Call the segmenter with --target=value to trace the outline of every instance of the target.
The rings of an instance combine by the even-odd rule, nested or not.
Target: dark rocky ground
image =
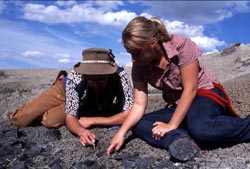
[[[14,126],[4,118],[4,112],[22,105],[36,96],[41,92],[52,84],[54,79],[59,71],[58,69],[38,69],[36,70],[1,70],[0,75],[0,168],[14,168],[19,169],[28,168],[32,168],[75,169],[81,168],[92,169],[114,168],[117,169],[130,168],[143,169],[147,168],[194,169],[245,169],[250,168],[250,143],[239,144],[229,147],[210,149],[204,149],[192,160],[185,163],[176,162],[169,158],[169,153],[165,150],[153,147],[141,140],[136,138],[131,138],[131,133],[127,133],[127,140],[125,145],[121,151],[112,154],[109,159],[106,155],[106,150],[112,137],[117,130],[110,130],[107,128],[95,128],[91,129],[97,136],[98,142],[95,150],[91,147],[82,147],[79,142],[77,137],[73,136],[64,126],[59,129],[49,129],[42,126],[30,127],[19,129]],[[235,68],[231,72],[223,70],[222,74],[215,69],[212,70],[219,76],[222,83],[231,98],[234,109],[243,117],[250,115],[250,73],[242,73],[242,70],[249,72],[249,64],[247,68],[240,66],[240,71],[238,74]],[[149,106],[147,111],[156,110],[163,106],[163,102],[160,95],[151,95],[149,101]],[[249,63],[249,59],[244,59],[245,63]],[[225,75],[230,73],[230,79]]]

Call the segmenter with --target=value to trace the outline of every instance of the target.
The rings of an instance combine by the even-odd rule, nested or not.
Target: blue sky
[[[74,64],[82,59],[81,53],[83,49],[95,47],[110,48],[116,56],[116,61],[121,65],[131,65],[131,58],[124,48],[121,43],[121,33],[123,29],[131,19],[137,16],[144,16],[149,17],[156,16],[163,20],[169,32],[181,34],[192,39],[200,48],[204,54],[219,51],[232,44],[239,42],[246,44],[250,44],[250,1],[71,1],[36,1],[0,1],[0,69],[37,68],[71,68]]]

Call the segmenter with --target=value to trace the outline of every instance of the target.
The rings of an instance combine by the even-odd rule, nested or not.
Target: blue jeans
[[[227,110],[227,109],[220,106],[215,102],[211,99],[205,96],[196,96],[187,114],[180,127],[165,134],[163,138],[159,140],[155,140],[152,136],[153,122],[159,121],[168,123],[170,120],[176,108],[164,108],[160,110],[146,114],[142,118],[132,130],[135,135],[136,136],[144,140],[149,144],[154,146],[163,148],[168,149],[168,147],[175,139],[187,136],[191,136],[197,143],[206,144],[218,145],[229,144],[234,144],[246,142],[250,142],[250,117],[242,118],[225,115]],[[224,95],[220,92],[217,88],[211,89],[222,96]]]

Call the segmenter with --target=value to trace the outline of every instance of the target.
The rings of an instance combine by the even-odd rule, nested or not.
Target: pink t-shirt
[[[132,73],[132,78],[134,82],[146,82],[158,89],[163,91],[162,93],[165,101],[170,105],[174,103],[177,103],[180,97],[183,90],[181,78],[180,68],[190,64],[196,60],[202,54],[201,52],[194,42],[189,39],[179,35],[174,34],[171,40],[167,42],[162,44],[167,54],[168,58],[166,58],[169,62],[166,71],[154,65],[150,64],[146,65],[142,65],[137,62],[133,62]],[[209,89],[214,88],[212,82],[219,83],[216,77],[214,76],[208,71],[199,62],[199,74],[198,89]]]

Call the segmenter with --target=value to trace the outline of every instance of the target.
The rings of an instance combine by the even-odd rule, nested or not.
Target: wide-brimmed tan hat
[[[114,59],[115,56],[113,54],[111,50],[109,50],[101,48],[90,48],[82,51],[83,61],[79,62],[79,64],[75,65],[74,70],[79,73],[87,75],[95,75],[112,74],[116,72],[117,68],[117,66]]]

